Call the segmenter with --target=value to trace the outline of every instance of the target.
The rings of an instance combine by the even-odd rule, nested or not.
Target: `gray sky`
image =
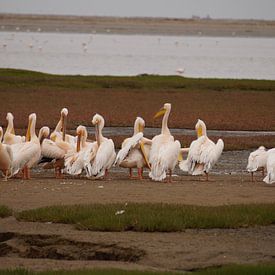
[[[129,17],[134,16],[189,18],[193,15],[204,17],[209,14],[212,18],[227,18],[250,19],[258,19],[275,20],[275,0],[0,0],[0,12],[19,13],[52,14],[92,15],[113,16],[125,16]]]

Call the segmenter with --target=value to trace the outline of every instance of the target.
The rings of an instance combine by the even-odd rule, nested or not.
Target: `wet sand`
[[[24,15],[6,14],[0,14],[0,30],[4,31],[59,32],[96,33],[136,34],[165,35],[180,35],[203,36],[231,36],[254,37],[275,37],[275,21],[253,20],[235,20],[191,19],[146,18],[131,18],[109,17],[96,17],[74,16]]]

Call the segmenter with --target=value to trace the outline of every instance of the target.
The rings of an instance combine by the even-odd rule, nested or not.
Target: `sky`
[[[134,17],[160,17],[183,18],[190,18],[194,15],[204,17],[208,15],[212,18],[252,19],[256,19],[275,20],[275,0],[0,0],[0,13],[21,13],[44,14],[82,15]]]

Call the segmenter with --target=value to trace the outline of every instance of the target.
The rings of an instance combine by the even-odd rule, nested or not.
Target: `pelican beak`
[[[159,110],[161,111],[159,111],[155,114],[154,119],[155,119],[165,114],[166,110],[163,108],[161,109]]]
[[[29,119],[29,120],[26,136],[26,142],[29,142],[31,139],[31,135],[30,131],[32,124],[32,119]]]
[[[202,126],[199,126],[197,130],[197,136],[198,138],[202,136]]]
[[[77,152],[81,151],[80,150],[80,144],[82,135],[82,131],[80,131],[77,136]]]
[[[180,152],[178,156],[178,162],[181,162],[183,159],[182,153]]]
[[[95,126],[95,135],[98,146],[100,146],[99,131],[98,127],[98,123],[96,123]]]
[[[62,124],[62,140],[65,141],[66,135],[66,129],[67,119],[66,115],[62,114],[61,118]]]
[[[141,124],[138,125],[138,130],[139,132],[143,132],[144,130],[144,126]]]
[[[13,127],[11,130],[11,132],[14,136],[15,135],[15,131]]]
[[[141,151],[144,159],[149,169],[151,170],[151,166],[149,162],[148,158],[146,154],[145,147],[144,149],[144,144],[141,140],[140,145]]]
[[[56,140],[56,134],[52,133],[50,136],[50,141],[51,139],[54,143]]]

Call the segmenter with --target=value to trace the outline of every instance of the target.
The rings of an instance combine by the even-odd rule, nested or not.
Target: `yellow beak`
[[[144,144],[141,140],[140,145],[141,151],[144,159],[146,163],[146,164],[151,171],[151,167],[147,156],[146,153],[144,146]]]
[[[80,146],[82,134],[82,131],[80,131],[77,136],[77,152],[81,151],[80,150]]]
[[[200,125],[197,130],[197,136],[198,138],[202,136],[202,128]]]
[[[139,132],[143,132],[144,130],[144,126],[141,124],[139,124],[138,129]]]
[[[31,139],[30,129],[32,124],[32,119],[30,119],[28,125],[28,127],[26,135],[26,142],[30,141]]]
[[[154,119],[155,119],[165,114],[166,110],[163,108],[155,114]]]

